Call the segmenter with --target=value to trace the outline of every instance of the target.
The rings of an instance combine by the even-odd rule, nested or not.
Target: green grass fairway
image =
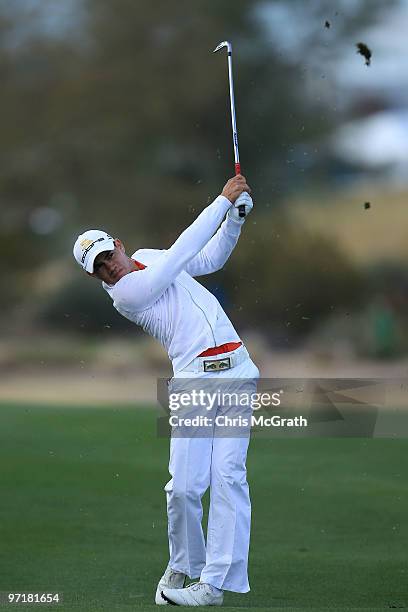
[[[0,404],[0,591],[61,592],[65,602],[58,606],[0,606],[0,610],[44,609],[94,611],[158,610],[153,601],[156,584],[168,560],[164,487],[167,480],[168,440],[156,438],[156,411],[143,408],[46,407]],[[255,439],[251,442],[248,465],[253,507],[253,525],[250,564],[251,592],[247,595],[225,594],[225,610],[346,610],[355,609],[378,610],[408,606],[408,440],[316,439]]]

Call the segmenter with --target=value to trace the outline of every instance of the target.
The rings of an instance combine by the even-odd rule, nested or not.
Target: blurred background
[[[408,88],[407,55],[408,1],[393,0],[327,0],[182,2],[137,0],[18,0],[0,3],[0,72],[3,84],[0,99],[0,240],[3,264],[1,302],[0,399],[130,401],[155,393],[154,377],[171,373],[164,350],[136,327],[118,315],[99,283],[86,277],[72,258],[72,245],[78,233],[97,226],[124,240],[130,254],[138,248],[167,248],[204,207],[217,196],[233,172],[226,56],[211,51],[222,39],[233,41],[238,130],[242,168],[254,192],[255,209],[246,223],[237,247],[223,272],[201,279],[222,303],[265,376],[406,376],[408,369],[408,211]],[[356,51],[360,41],[372,51],[371,61]]]

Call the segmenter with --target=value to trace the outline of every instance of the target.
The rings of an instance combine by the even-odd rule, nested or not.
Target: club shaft
[[[238,139],[236,120],[235,102],[234,91],[233,75],[232,66],[232,49],[229,45],[227,57],[228,61],[229,90],[230,96],[231,120],[232,128],[233,144],[235,164],[235,175],[241,174],[241,170],[239,154]],[[239,215],[241,218],[245,217],[245,206],[240,204],[239,209]]]
[[[236,119],[234,88],[232,66],[232,51],[230,48],[228,51],[228,65],[229,85],[231,116],[232,132],[236,174],[240,174],[240,165],[239,152]]]

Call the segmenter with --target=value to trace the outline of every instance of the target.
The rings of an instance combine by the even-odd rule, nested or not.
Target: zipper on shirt
[[[214,348],[216,345],[216,341],[214,332],[212,327],[209,321],[205,312],[201,307],[200,305],[196,303],[193,297],[188,289],[183,285],[182,285],[189,294],[193,302],[200,310],[203,314],[211,331],[211,334],[213,338]]]

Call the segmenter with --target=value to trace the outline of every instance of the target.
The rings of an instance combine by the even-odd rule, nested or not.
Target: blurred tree
[[[336,245],[320,236],[311,234],[287,222],[284,217],[276,216],[273,224],[263,222],[250,224],[245,229],[245,248],[238,248],[224,272],[231,289],[233,321],[241,325],[261,327],[265,337],[289,346],[299,338],[311,332],[328,316],[340,309],[355,309],[364,303],[367,288],[363,273],[356,268]]]
[[[78,275],[63,286],[60,291],[54,293],[41,309],[38,318],[43,326],[55,330],[63,329],[69,333],[94,334],[109,333],[127,332],[136,335],[143,332],[139,328],[123,317],[112,307],[111,299],[106,292],[101,290],[98,282],[92,281],[84,275]]]
[[[0,236],[5,254],[7,292],[0,297],[4,306],[29,295],[31,273],[46,260],[59,257],[69,259],[74,234],[90,226],[101,226],[124,238],[130,250],[140,246],[167,247],[209,200],[215,197],[233,168],[232,160],[226,58],[210,52],[220,40],[229,39],[233,41],[238,122],[243,170],[253,185],[259,213],[275,206],[287,190],[304,184],[306,143],[311,142],[330,129],[334,116],[306,91],[304,77],[309,65],[317,66],[342,43],[350,42],[356,30],[376,19],[382,7],[390,8],[391,1],[373,0],[350,3],[340,0],[335,4],[339,14],[328,45],[323,21],[336,10],[331,0],[277,2],[237,0],[232,4],[227,0],[186,2],[137,0],[77,0],[78,14],[69,36],[61,23],[51,32],[38,26],[41,16],[54,10],[53,4],[38,2],[31,14],[20,10],[21,3],[0,5],[0,67],[3,88],[0,103],[0,160]],[[292,42],[293,53],[282,53],[282,39],[274,38],[268,8],[280,11],[281,29]],[[257,261],[246,240],[240,247],[240,252]],[[253,275],[261,287],[261,267],[255,266]],[[52,210],[58,214],[53,225],[40,220],[52,218]],[[287,257],[291,258],[291,246],[288,242]]]

